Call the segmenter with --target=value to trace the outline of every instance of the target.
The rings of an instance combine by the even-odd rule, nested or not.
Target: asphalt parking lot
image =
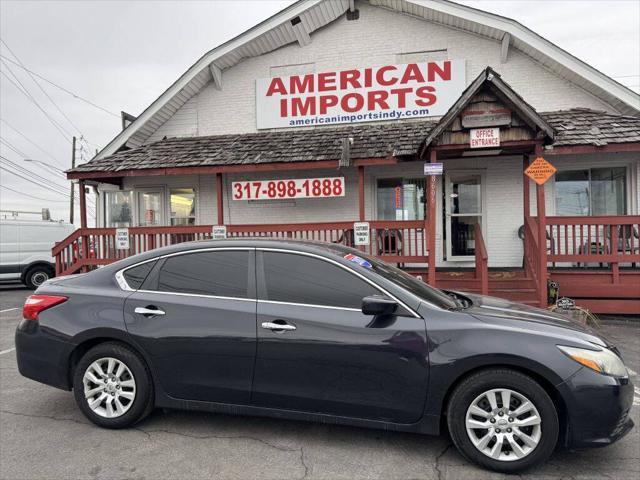
[[[138,479],[178,478],[183,479],[374,479],[499,479],[507,476],[484,471],[466,462],[446,438],[279,420],[173,411],[157,411],[133,429],[118,431],[103,430],[90,424],[77,409],[71,393],[48,387],[24,378],[17,371],[13,339],[14,330],[21,316],[21,306],[29,291],[20,286],[0,286],[0,478],[5,479],[53,479],[64,478],[109,479],[115,478]],[[631,412],[637,427],[620,442],[604,449],[573,452],[560,450],[544,465],[521,476],[528,479],[632,479],[640,477],[640,393]],[[639,321],[605,321],[602,328],[604,333],[617,342],[630,368],[640,372],[640,318]],[[637,374],[633,383],[640,384]]]

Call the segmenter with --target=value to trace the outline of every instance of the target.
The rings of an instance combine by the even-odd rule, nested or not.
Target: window
[[[557,172],[555,181],[556,189],[556,214],[563,216],[610,215],[625,215],[627,210],[626,205],[626,167],[616,167],[614,168],[604,168],[586,169]]]
[[[370,295],[380,295],[380,291],[356,276],[341,268],[328,262],[318,259],[295,254],[264,252],[264,273],[266,285],[265,300],[279,301],[293,303],[361,309],[363,298]]]
[[[379,220],[421,220],[425,218],[425,178],[411,179],[392,178],[394,179],[379,179],[377,185],[377,215]]]
[[[168,257],[160,270],[158,281],[158,290],[161,291],[241,298],[248,298],[249,253],[245,251],[207,251],[180,255]]]
[[[171,226],[191,225],[195,225],[195,206],[196,208],[195,191],[193,188],[172,188],[170,191],[170,222]]]
[[[132,226],[133,219],[132,214],[133,196],[131,191],[105,191],[105,227],[111,227],[122,228]]]
[[[123,273],[123,275],[128,285],[133,289],[138,290],[155,264],[155,261],[150,261],[128,269]]]

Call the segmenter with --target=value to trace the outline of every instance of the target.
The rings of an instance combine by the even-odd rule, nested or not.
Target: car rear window
[[[124,271],[123,275],[129,287],[136,290],[140,288],[149,273],[152,269],[155,264],[155,261],[151,261],[136,266],[128,269]]]
[[[248,298],[249,251],[207,251],[173,256],[166,259],[159,272],[157,290],[161,291],[238,298]]]

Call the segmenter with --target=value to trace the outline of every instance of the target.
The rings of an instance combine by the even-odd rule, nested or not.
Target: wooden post
[[[86,197],[85,182],[82,180],[79,181],[80,205],[80,216],[81,228],[83,229],[87,228],[87,220],[86,201]]]
[[[523,157],[523,223],[525,227],[525,233],[527,226],[527,221],[531,214],[530,211],[530,179],[524,172],[528,167],[530,163],[529,155],[525,154]],[[526,259],[528,246],[526,242],[526,234],[523,239],[523,266],[525,279],[528,275],[527,273],[528,269]]]
[[[358,177],[359,199],[359,221],[365,221],[365,189],[364,184],[365,180],[364,171],[364,166],[358,166]]]
[[[436,200],[436,178],[433,174],[428,176],[428,199],[427,204],[428,208],[428,212],[425,219],[425,230],[427,234],[428,266],[428,273],[427,278],[430,285],[436,287]],[[435,163],[437,160],[437,151],[432,149],[430,152],[430,163]]]
[[[74,189],[75,191],[73,180],[70,183],[70,224],[74,224],[74,198],[75,194]],[[74,136],[72,140],[72,154],[71,169],[75,168],[76,143],[76,137]]]
[[[217,225],[224,225],[223,194],[223,188],[222,173],[216,173],[216,184],[217,206]]]
[[[547,249],[546,226],[545,188],[544,185],[536,185],[538,227],[539,267],[539,275],[538,279],[539,283],[539,302],[541,308],[547,308]],[[535,148],[535,153],[537,157],[542,155],[542,146],[538,143]]]

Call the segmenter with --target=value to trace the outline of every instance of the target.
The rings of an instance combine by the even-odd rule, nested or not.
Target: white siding
[[[153,141],[163,137],[256,132],[255,105],[255,80],[276,74],[304,73],[312,70],[323,71],[396,63],[406,53],[445,50],[449,59],[467,59],[467,83],[471,82],[486,66],[491,66],[527,101],[540,112],[575,107],[585,107],[614,112],[612,107],[576,86],[559,77],[513,47],[510,49],[508,63],[500,63],[500,42],[359,2],[360,20],[349,21],[342,17],[312,35],[312,43],[304,47],[293,44],[259,57],[250,58],[223,72],[223,89],[219,90],[210,82],[197,96],[197,101],[191,99],[147,141]],[[197,118],[197,130],[192,122]]]

